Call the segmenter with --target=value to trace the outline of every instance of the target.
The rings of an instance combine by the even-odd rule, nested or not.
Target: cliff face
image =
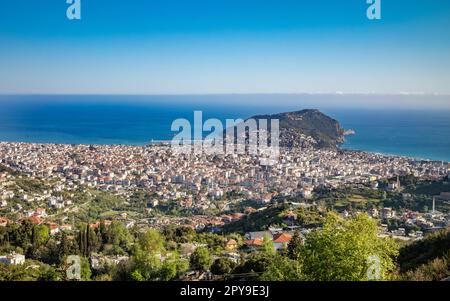
[[[303,110],[299,111],[269,115],[259,115],[250,118],[259,119],[279,119],[280,125],[280,146],[285,147],[305,147],[312,146],[322,148],[336,148],[338,144],[344,142],[344,134],[345,130],[340,126],[339,122],[317,110]]]

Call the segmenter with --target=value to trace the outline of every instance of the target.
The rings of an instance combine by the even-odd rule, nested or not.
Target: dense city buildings
[[[399,176],[411,175],[418,178],[439,179],[449,175],[449,164],[442,162],[420,160],[363,152],[334,149],[299,148],[282,149],[278,162],[271,166],[261,165],[257,157],[248,155],[199,155],[173,154],[171,146],[161,144],[146,146],[94,145],[72,145],[17,143],[1,142],[0,147],[0,158],[3,165],[31,179],[44,179],[50,188],[37,193],[8,189],[12,174],[0,173],[0,202],[2,212],[17,212],[21,218],[33,218],[37,222],[48,219],[45,209],[52,209],[56,212],[72,212],[80,205],[73,200],[76,191],[90,189],[108,192],[119,195],[129,202],[137,190],[146,192],[145,207],[149,210],[174,201],[177,207],[196,212],[215,211],[210,215],[199,214],[177,217],[158,216],[147,222],[155,228],[174,223],[192,223],[195,227],[216,226],[242,218],[245,212],[234,212],[234,216],[226,213],[232,205],[249,199],[262,206],[267,205],[280,198],[298,198],[306,203],[314,194],[314,190],[320,188],[336,188],[347,185],[367,185],[376,190],[381,180],[395,178],[387,184],[386,190],[401,191]],[[398,218],[390,207],[369,213],[374,217],[385,219]],[[409,213],[413,217],[407,219],[416,223],[427,223],[424,219]],[[24,204],[38,204],[32,209],[24,210]],[[138,222],[123,216],[130,226]],[[23,201],[11,203],[12,198]],[[447,198],[444,192],[439,198]]]

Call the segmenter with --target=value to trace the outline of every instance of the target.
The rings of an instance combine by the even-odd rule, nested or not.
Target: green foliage
[[[282,254],[277,253],[269,260],[264,272],[260,275],[259,280],[266,281],[298,281],[303,280],[303,276],[300,262],[281,255]]]
[[[242,219],[225,225],[224,230],[225,233],[230,233],[235,232],[242,233],[250,231],[261,231],[266,230],[268,226],[278,224],[278,225],[283,223],[283,213],[288,209],[288,205],[284,204],[280,204],[269,207],[267,209],[249,214]]]
[[[319,211],[316,206],[311,206],[313,207],[309,207],[305,208],[301,207],[297,210],[297,219],[299,223],[300,226],[307,228],[312,228],[321,226],[324,223],[325,219],[325,215],[324,213]]]
[[[164,281],[168,281],[173,280],[177,278],[187,271],[189,267],[189,263],[187,260],[179,258],[179,256],[175,254],[173,254],[163,262],[160,272],[160,280]]]
[[[287,256],[292,259],[297,261],[300,257],[302,251],[303,245],[303,240],[299,231],[296,231],[288,245],[287,250]]]
[[[190,264],[192,269],[197,270],[205,271],[209,270],[210,267],[212,263],[212,257],[208,249],[203,247],[199,247],[191,254],[190,259]]]
[[[57,253],[56,256],[59,262],[60,263],[64,262],[65,258],[70,255],[78,255],[80,252],[79,247],[76,241],[76,240],[71,237],[69,238],[64,232],[61,236],[60,244],[55,248]]]
[[[202,244],[205,244],[216,253],[220,252],[223,248],[224,243],[225,239],[223,236],[217,234],[209,233],[201,233],[196,236],[195,241]]]
[[[437,258],[431,261],[426,264],[419,266],[416,270],[407,272],[405,276],[405,280],[420,281],[440,281],[450,277],[450,250],[446,255],[441,258]]]
[[[190,227],[185,227],[181,226],[179,227],[171,226],[167,228],[166,228],[163,233],[166,238],[167,241],[173,241],[177,243],[188,243],[193,241],[196,236],[196,234],[195,230]]]
[[[365,214],[360,214],[356,218],[349,220],[345,220],[334,214],[329,214],[325,223],[323,229],[314,231],[307,235],[304,247],[301,253],[301,261],[303,265],[303,270],[306,280],[313,280],[326,281],[337,280],[352,281],[369,280],[367,273],[369,267],[368,263],[368,259],[375,255],[379,259],[380,267],[380,280],[387,279],[389,274],[395,267],[393,257],[397,255],[397,251],[396,246],[392,240],[377,237],[377,224]]]
[[[34,227],[33,226],[32,235],[32,244],[38,247],[46,243],[48,240],[50,236],[50,232],[49,228],[45,225],[38,225]]]
[[[100,191],[95,191],[94,195],[93,204],[103,212],[106,211],[113,209],[119,206],[123,203],[123,199],[116,195]]]
[[[416,194],[429,195],[429,196],[438,195],[442,192],[448,192],[450,188],[448,184],[446,184],[442,181],[435,181],[431,182],[426,182],[418,184],[417,185],[407,189],[408,192]]]
[[[263,239],[263,243],[261,248],[262,252],[270,256],[276,255],[275,254],[276,252],[274,248],[274,244],[273,242],[268,235],[264,235]]]
[[[95,229],[91,228],[89,224],[85,224],[80,227],[80,230],[78,240],[79,245],[81,254],[86,257],[89,257],[91,253],[95,253],[100,249],[101,243],[101,237],[99,232]]]
[[[159,252],[163,250],[164,242],[164,240],[160,232],[154,229],[149,229],[148,231],[144,233],[139,236],[139,246],[142,251],[148,253],[153,253]]]
[[[91,278],[92,272],[91,272],[89,260],[86,258],[82,258],[81,261],[81,280],[83,281],[87,281],[91,280]]]
[[[21,178],[16,178],[15,180],[15,184],[21,189],[27,193],[41,193],[48,188],[45,185],[42,180],[27,178],[28,177],[23,177]]]
[[[89,190],[88,193],[82,193],[78,192],[73,200],[77,203],[83,203],[80,207],[81,210],[76,214],[75,219],[85,222],[91,222],[102,218],[102,213],[118,210],[124,210],[124,201],[121,197],[107,192],[96,190]]]
[[[177,276],[180,276],[185,273],[189,270],[190,264],[189,260],[180,258],[176,261],[177,269]]]
[[[211,268],[211,272],[216,275],[223,275],[230,274],[233,270],[235,268],[235,264],[232,260],[228,258],[221,257],[217,259],[216,259],[212,265]]]
[[[102,239],[104,244],[108,244],[112,246],[110,253],[120,254],[124,254],[131,249],[131,246],[133,242],[133,238],[123,223],[119,221],[113,221],[107,228],[102,225],[100,227],[100,231],[102,235]]]
[[[317,110],[300,110],[302,111],[269,115],[256,116],[255,119],[279,119],[280,125],[280,129],[289,129],[296,133],[301,133],[305,135],[313,137],[318,143],[317,147],[335,148],[343,136],[343,131],[339,123],[335,120]],[[283,146],[290,146],[287,144]]]
[[[246,259],[240,266],[236,267],[235,272],[237,274],[246,274],[245,280],[257,280],[260,274],[263,274],[270,265],[273,258],[271,255],[263,252],[256,252],[258,253],[253,253],[249,256]]]
[[[112,281],[114,280],[112,276],[113,275],[107,274],[102,274],[100,275],[96,275],[93,279],[93,281],[102,281],[100,282]]]
[[[448,229],[442,231],[431,234],[427,236],[423,239],[415,242],[400,249],[398,261],[402,272],[410,271],[437,258],[442,257],[450,250],[450,228],[446,228]]]
[[[57,270],[53,267],[49,265],[41,264],[36,264],[38,263],[28,261],[28,262],[22,265],[12,265],[8,266],[0,263],[0,279],[3,281],[59,281],[62,279],[61,272]]]
[[[61,274],[61,271],[56,270],[55,268],[49,265],[44,265],[46,264],[42,265],[41,265],[39,269],[39,275],[37,281],[61,281],[63,278]]]
[[[160,276],[161,262],[157,255],[153,253],[149,253],[142,250],[137,250],[132,262],[131,271],[131,276],[132,280],[139,281],[146,281],[157,280]]]
[[[53,251],[54,251],[56,245],[55,241],[50,235],[49,228],[45,225],[34,225],[26,220],[19,224],[10,224],[5,227],[0,227],[0,251],[7,252],[15,251],[19,253],[25,254],[27,258],[39,260],[48,263],[53,264],[55,260],[49,260],[50,255],[55,258]]]
[[[79,223],[78,232],[52,235],[46,225],[34,225],[25,220],[20,224],[12,224],[0,228],[0,255],[14,251],[26,255],[27,263],[23,266],[10,266],[0,265],[0,280],[28,280],[53,281],[65,279],[64,262],[68,255],[82,255],[82,280],[104,280],[169,281],[178,279],[190,268],[203,271],[211,270],[215,275],[222,275],[226,279],[282,281],[313,280],[368,280],[367,272],[370,265],[368,258],[375,256],[380,259],[381,280],[392,279],[396,276],[406,280],[441,280],[449,276],[450,229],[428,236],[422,240],[402,247],[398,259],[400,274],[393,273],[396,267],[394,260],[397,254],[397,247],[391,239],[378,238],[376,222],[363,214],[347,220],[325,210],[325,206],[360,210],[380,206],[420,208],[431,202],[429,196],[423,195],[404,196],[400,193],[357,187],[343,187],[339,189],[317,189],[314,201],[319,205],[293,209],[297,215],[296,224],[306,228],[323,227],[313,231],[303,239],[297,231],[285,251],[275,251],[273,243],[268,237],[264,237],[263,244],[259,250],[250,254],[241,253],[241,261],[238,265],[228,258],[220,257],[213,261],[213,257],[222,253],[227,239],[235,239],[241,246],[243,241],[242,233],[249,231],[266,230],[269,225],[282,225],[287,212],[293,210],[287,203],[273,205],[263,210],[252,213],[241,220],[225,225],[225,235],[198,233],[190,227],[172,226],[160,231],[153,229],[143,232],[137,228],[127,229],[122,221],[113,221],[108,227],[101,223],[97,229],[86,223]],[[123,201],[122,197],[112,196],[100,191],[82,201],[80,214],[88,214],[81,219],[92,222],[106,210],[117,214]],[[88,258],[94,252],[103,255],[130,255],[128,262],[91,271]],[[207,246],[197,248],[188,260],[178,257],[182,244],[198,243]],[[134,196],[132,208],[141,208],[148,195],[144,193]],[[418,227],[408,227],[400,221],[390,224],[390,228],[404,227],[408,230],[418,230]],[[59,222],[57,214],[52,216],[52,220]],[[423,185],[412,181],[409,185]],[[22,183],[30,180],[25,178]],[[34,186],[30,189],[40,189]]]
[[[177,266],[175,261],[173,260],[166,260],[162,265],[160,272],[160,279],[163,281],[169,281],[175,279],[177,275]]]
[[[189,265],[187,261],[183,259],[180,259],[178,255],[174,253],[164,260],[161,259],[161,253],[164,252],[164,238],[157,230],[151,229],[139,236],[139,243],[135,250],[135,254],[133,258],[129,273],[131,280],[140,281],[147,281],[158,280],[167,281],[176,279],[188,269]]]
[[[144,281],[146,280],[144,276],[142,275],[140,270],[134,270],[131,274],[131,279],[135,281]]]

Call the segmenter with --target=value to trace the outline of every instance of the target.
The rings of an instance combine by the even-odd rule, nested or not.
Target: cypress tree
[[[300,254],[303,241],[302,239],[299,231],[295,231],[294,235],[288,245],[287,252],[289,258],[296,260],[298,259]]]
[[[82,229],[80,229],[79,238],[80,246],[79,244],[80,253],[84,255],[84,250],[85,246],[84,241],[84,230]]]
[[[90,250],[89,235],[90,237],[90,228],[89,224],[87,224],[86,229],[86,233],[85,237],[86,241],[86,246],[85,255],[86,257],[89,256]]]

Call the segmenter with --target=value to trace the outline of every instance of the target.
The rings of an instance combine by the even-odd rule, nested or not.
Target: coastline
[[[48,143],[15,141],[6,141],[0,140],[0,144],[12,144],[35,145],[64,146],[104,147],[125,147],[136,148],[143,147],[141,148],[156,146],[170,146],[170,140],[151,140],[150,142],[141,144],[108,144],[86,143]],[[346,148],[341,145],[337,146],[336,150],[348,153],[358,153],[368,155],[374,155],[389,158],[399,158],[417,162],[424,162],[437,163],[450,164],[450,161],[429,159],[427,158],[416,157],[405,155],[392,154],[380,152]]]
[[[386,153],[374,151],[362,150],[356,149],[342,148],[341,146],[340,150],[348,152],[357,152],[382,156],[387,157],[403,158],[411,160],[420,162],[421,161],[431,162],[442,163],[440,162],[446,163],[450,163],[450,161],[432,159],[412,156],[395,154],[390,153]]]
[[[295,105],[281,104],[276,106],[277,100],[266,96],[266,102],[270,99],[274,104],[270,105],[236,106],[225,103],[225,98],[232,102],[240,99],[233,96],[226,96],[211,99],[211,105],[200,102],[191,104],[177,105],[183,100],[191,100],[181,97],[173,97],[174,104],[156,102],[158,99],[149,98],[147,103],[136,104],[133,97],[122,97],[108,101],[109,97],[61,96],[59,102],[52,102],[44,96],[37,99],[33,97],[27,97],[28,102],[17,102],[15,98],[0,112],[0,141],[14,141],[35,143],[121,145],[132,145],[141,146],[149,144],[151,140],[171,140],[171,123],[178,118],[191,119],[195,110],[203,110],[204,119],[215,118],[221,120],[243,118],[264,114],[274,114],[281,112],[297,111],[303,108],[314,107],[339,122],[343,129],[352,129],[358,134],[346,136],[346,141],[340,144],[340,148],[429,160],[450,162],[450,120],[447,112],[396,110],[365,110],[354,108],[330,108],[308,105],[301,100]],[[101,99],[100,103],[88,101]]]

